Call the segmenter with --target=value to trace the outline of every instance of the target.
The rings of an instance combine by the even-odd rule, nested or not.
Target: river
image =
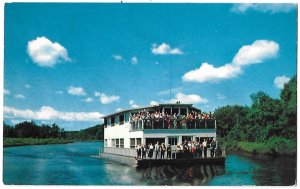
[[[4,148],[3,161],[3,182],[8,185],[12,184],[15,185],[175,185],[179,186],[188,185],[224,186],[233,185],[294,185],[296,178],[296,158],[288,157],[279,157],[275,158],[263,157],[257,157],[231,154],[226,157],[226,166],[202,165],[185,167],[163,166],[144,169],[138,169],[106,160],[93,157],[97,155],[99,146],[104,144],[101,142],[79,142],[68,144],[46,145],[16,147]]]

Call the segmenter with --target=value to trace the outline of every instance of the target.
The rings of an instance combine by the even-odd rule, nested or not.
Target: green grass
[[[295,155],[297,150],[296,141],[278,137],[273,137],[264,143],[251,142],[241,141],[240,142],[236,141],[221,141],[221,146],[225,147],[229,151],[233,150],[234,151],[240,151],[253,154],[272,155]]]
[[[55,144],[63,144],[75,142],[74,140],[58,139],[48,138],[50,139],[44,139],[26,138],[4,138],[3,142],[3,146],[6,147],[20,146],[33,145],[38,145]]]

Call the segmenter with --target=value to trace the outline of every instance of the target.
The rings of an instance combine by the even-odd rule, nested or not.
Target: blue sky
[[[4,121],[11,125],[26,120],[33,120],[39,123],[56,123],[67,130],[78,130],[100,123],[99,117],[123,109],[153,104],[179,101],[193,104],[204,111],[213,111],[217,108],[228,104],[251,105],[249,95],[262,90],[272,97],[278,98],[283,84],[296,74],[296,62],[297,18],[296,5],[288,4],[126,4],[100,3],[96,4],[38,3],[11,3],[5,5],[4,54]],[[172,91],[170,100],[170,78]]]

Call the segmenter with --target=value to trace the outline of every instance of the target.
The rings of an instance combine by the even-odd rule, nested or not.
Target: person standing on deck
[[[207,157],[207,142],[205,138],[202,144],[204,152],[204,157]]]
[[[168,144],[167,149],[167,158],[170,159],[171,157],[171,148],[170,144]]]
[[[198,140],[196,143],[196,157],[199,157],[197,158],[202,157],[201,144]]]
[[[158,140],[156,144],[155,143],[155,148],[154,148],[156,155],[155,153],[155,158],[156,160],[158,156],[159,157],[160,146]]]
[[[140,144],[139,144],[136,149],[137,155],[137,159],[140,159],[141,157],[141,148]]]
[[[166,147],[164,143],[162,143],[161,146],[160,151],[161,155],[161,159],[164,159],[164,155],[166,151]]]
[[[212,140],[211,145],[210,143],[211,149],[211,157],[214,157],[215,153],[216,144],[215,140]]]
[[[149,150],[148,157],[151,159],[153,156],[153,152],[154,148],[151,142],[149,146]]]
[[[146,159],[146,150],[145,145],[142,145],[141,148],[141,155],[142,159]]]

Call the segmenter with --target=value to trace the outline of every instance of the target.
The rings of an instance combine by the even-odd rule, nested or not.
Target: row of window
[[[122,114],[120,115],[115,117],[107,118],[104,119],[104,123],[105,129],[108,125],[111,126],[115,126],[116,124],[123,125],[124,123],[129,121],[129,116],[126,115],[126,114]]]

